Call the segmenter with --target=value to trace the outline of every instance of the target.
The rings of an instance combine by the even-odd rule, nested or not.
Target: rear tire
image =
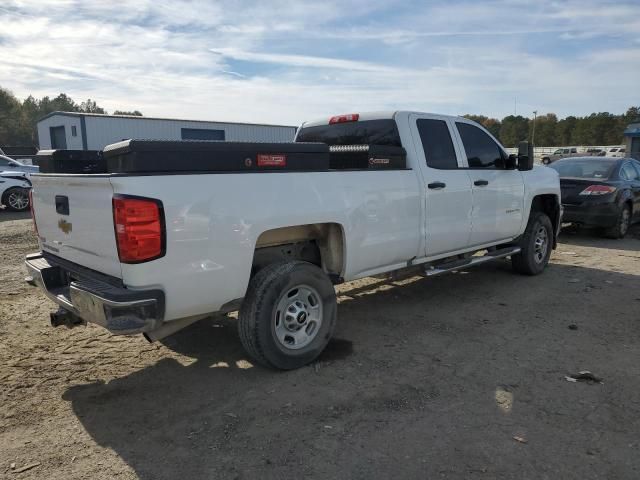
[[[550,218],[544,213],[537,211],[532,211],[525,232],[520,240],[521,252],[511,257],[512,265],[514,271],[526,275],[536,275],[542,273],[549,261],[552,249],[553,239],[553,229]]]
[[[336,295],[333,285],[323,270],[312,264],[300,260],[269,265],[262,269],[251,279],[248,290],[239,312],[238,327],[240,339],[246,351],[257,363],[270,368],[286,370],[302,367],[317,358],[327,345],[334,331],[337,315]]]
[[[608,238],[616,239],[620,239],[625,237],[628,232],[629,228],[631,224],[631,210],[629,205],[625,204],[622,208],[619,215],[615,225],[612,227],[604,231],[604,236]]]
[[[551,163],[549,158],[543,158],[542,161],[543,164],[546,165],[547,165]]]
[[[26,211],[29,207],[29,197],[28,190],[23,188],[18,187],[14,187],[7,190],[2,197],[2,202],[8,210],[13,211]]]

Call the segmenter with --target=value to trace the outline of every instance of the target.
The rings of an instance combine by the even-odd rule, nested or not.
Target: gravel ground
[[[293,372],[274,372],[252,365],[240,346],[232,317],[209,318],[155,345],[139,337],[114,337],[98,327],[51,329],[47,320],[53,304],[23,282],[22,257],[36,248],[30,220],[0,210],[0,478],[93,479],[342,478],[637,479],[640,473],[640,229],[622,241],[605,240],[588,232],[564,233],[547,272],[535,278],[513,275],[506,260],[455,274],[427,279],[416,277],[396,282],[368,279],[340,286],[339,321],[335,339],[318,363]],[[603,383],[569,382],[565,375],[590,369]]]

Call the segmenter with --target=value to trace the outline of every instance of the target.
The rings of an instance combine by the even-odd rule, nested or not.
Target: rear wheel
[[[542,159],[542,163],[545,165],[551,164],[550,163],[550,159],[546,157]]]
[[[612,227],[604,231],[604,235],[609,238],[618,239],[624,238],[628,232],[631,222],[631,210],[629,205],[625,204],[622,208],[617,219],[616,224]]]
[[[521,252],[512,256],[512,267],[516,272],[527,275],[536,275],[542,272],[548,264],[552,250],[553,238],[553,228],[550,219],[545,213],[535,211],[531,213],[527,227],[520,242]]]
[[[29,199],[28,190],[23,188],[15,187],[7,190],[4,194],[2,198],[2,203],[6,206],[8,210],[17,211],[23,211],[29,209]]]
[[[239,313],[238,326],[241,341],[248,354],[259,363],[268,367],[287,370],[302,367],[315,359],[324,349],[330,340],[336,323],[337,309],[335,290],[327,275],[315,265],[300,260],[269,265],[257,273],[252,279]]]

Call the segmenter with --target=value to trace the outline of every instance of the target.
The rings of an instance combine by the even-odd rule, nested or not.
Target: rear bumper
[[[37,286],[41,288],[48,298],[86,322],[94,323],[102,326],[114,334],[131,334],[148,332],[157,328],[162,322],[164,314],[164,293],[160,290],[130,290],[118,284],[118,280],[57,259],[53,256],[37,253],[26,256],[25,263],[29,275]]]
[[[615,225],[620,214],[620,208],[614,203],[592,204],[586,203],[582,205],[575,205],[565,204],[564,209],[563,222],[570,223],[577,223],[589,226],[595,226],[607,228]]]

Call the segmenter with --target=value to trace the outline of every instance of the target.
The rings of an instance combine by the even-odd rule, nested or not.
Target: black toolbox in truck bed
[[[34,164],[39,165],[39,173],[79,173],[86,174],[106,172],[106,164],[100,151],[90,150],[75,150],[60,149],[56,150],[39,150],[33,159]]]
[[[329,147],[324,143],[270,143],[211,141],[172,141],[150,140],[127,140],[106,146],[103,152],[108,173],[131,173],[192,172],[249,172],[272,171],[325,171],[329,169]]]

